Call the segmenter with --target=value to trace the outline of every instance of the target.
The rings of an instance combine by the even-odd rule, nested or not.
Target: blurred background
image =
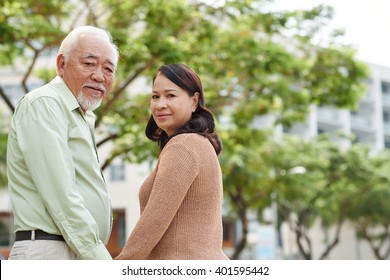
[[[6,162],[6,147],[8,127],[17,101],[29,91],[51,80],[55,75],[55,57],[61,40],[73,27],[87,24],[105,28],[110,31],[120,50],[120,59],[114,88],[106,101],[97,111],[96,136],[103,171],[108,183],[114,214],[114,225],[108,248],[113,257],[118,254],[139,217],[138,189],[155,164],[158,153],[157,146],[146,138],[144,131],[149,115],[149,101],[152,77],[161,64],[185,63],[198,72],[203,81],[208,107],[215,115],[224,146],[220,159],[224,183],[224,250],[233,259],[390,259],[390,73],[388,28],[389,24],[389,4],[383,0],[360,1],[214,0],[142,0],[22,1],[0,0],[0,253],[6,258],[14,241],[11,203],[7,191]]]

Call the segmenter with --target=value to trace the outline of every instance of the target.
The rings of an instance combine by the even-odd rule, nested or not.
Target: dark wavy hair
[[[222,149],[222,143],[215,127],[214,116],[205,106],[205,100],[201,81],[197,73],[187,66],[183,64],[170,64],[161,66],[153,80],[154,82],[158,73],[161,73],[178,86],[187,92],[189,96],[193,96],[197,91],[199,95],[198,105],[190,120],[169,137],[166,132],[159,128],[154,120],[152,114],[150,117],[145,132],[147,137],[151,140],[158,143],[161,151],[171,138],[184,133],[197,133],[207,138],[214,148],[217,155],[219,155]]]

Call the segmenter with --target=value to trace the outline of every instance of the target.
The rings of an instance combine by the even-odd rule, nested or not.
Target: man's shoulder
[[[60,97],[59,93],[53,85],[52,83],[47,83],[35,89],[26,94],[25,96],[29,101],[33,101],[39,98],[45,98],[45,97],[57,99]]]
[[[49,102],[54,103],[60,104],[64,103],[63,97],[64,93],[64,86],[61,86],[61,81],[59,77],[56,78],[49,82],[37,88],[32,90],[23,96],[18,102],[17,107],[22,107],[29,106],[33,104]]]
[[[31,106],[32,104],[36,104],[38,100],[42,100],[46,98],[55,99],[57,99],[55,92],[51,92],[50,87],[46,84],[29,92],[22,97],[19,101],[16,107],[16,110],[20,109],[24,111],[22,108],[26,108]]]
[[[25,95],[21,98],[16,106],[14,117],[23,116],[29,112],[33,112],[37,110],[42,110],[42,108],[46,108],[50,107],[50,110],[54,110],[56,111],[60,110],[66,105],[63,102],[59,92],[49,83],[47,83],[38,88],[31,91]]]

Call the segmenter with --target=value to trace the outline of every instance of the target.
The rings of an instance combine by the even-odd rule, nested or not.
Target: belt
[[[37,240],[50,240],[65,241],[65,239],[60,235],[56,235],[47,233],[41,230],[32,230],[28,231],[17,231],[15,235],[15,241],[32,240],[32,241]]]

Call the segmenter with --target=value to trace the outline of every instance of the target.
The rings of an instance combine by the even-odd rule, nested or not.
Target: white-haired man
[[[109,93],[113,85],[118,58],[118,51],[109,33],[102,29],[91,26],[83,26],[74,29],[65,37],[59,49],[56,61],[57,75],[51,82],[26,94],[18,103],[10,126],[7,151],[7,158],[9,189],[13,207],[15,239],[9,259],[112,259],[105,245],[110,237],[112,222],[112,212],[106,184],[99,163],[94,137],[94,129],[95,115],[91,112],[97,108]]]

